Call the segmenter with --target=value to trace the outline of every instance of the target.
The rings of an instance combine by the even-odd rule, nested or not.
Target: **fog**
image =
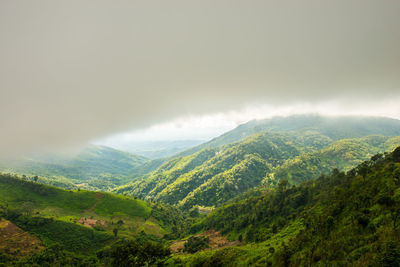
[[[300,106],[307,106],[308,111],[320,112],[329,108],[330,113],[364,113],[399,117],[400,83],[400,2],[363,0],[351,1],[196,1],[16,1],[0,1],[0,155],[7,156],[42,150],[55,151],[75,147],[119,133],[144,129],[186,118],[237,113],[256,107],[265,107],[262,116],[269,116],[272,110],[295,110]],[[234,124],[246,119],[232,119]]]

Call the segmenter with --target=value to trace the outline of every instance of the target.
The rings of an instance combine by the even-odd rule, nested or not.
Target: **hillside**
[[[174,256],[175,265],[188,266],[220,266],[224,265],[235,266],[345,266],[400,266],[400,232],[399,228],[400,202],[400,147],[387,156],[378,155],[346,173],[337,171],[328,176],[322,176],[316,180],[302,183],[296,187],[289,187],[287,182],[281,182],[275,190],[260,189],[253,192],[251,196],[215,210],[207,217],[192,227],[192,233],[211,229],[218,230],[232,240],[239,240],[245,245]]]
[[[278,183],[282,180],[288,180],[290,184],[297,184],[304,181],[317,178],[322,174],[328,174],[335,168],[346,171],[352,168],[376,154],[387,151],[391,151],[396,147],[400,145],[400,141],[399,137],[389,137],[374,135],[361,138],[339,140],[320,150],[315,151],[303,154],[299,156],[289,160],[269,173],[263,183],[273,185]]]
[[[334,140],[353,138],[358,138],[369,135],[400,136],[400,120],[382,117],[360,117],[353,116],[331,117],[327,117],[316,115],[295,115],[286,117],[274,117],[270,119],[259,120],[255,120],[242,124],[230,131],[205,143],[187,150],[178,155],[189,155],[205,148],[212,148],[238,141],[246,137],[256,133],[265,131],[282,132],[300,131],[305,132],[313,132],[318,133]]]
[[[119,187],[115,192],[136,195],[171,204],[176,204],[185,209],[189,209],[195,206],[203,206],[208,207],[221,205],[235,196],[261,184],[273,187],[286,178],[292,185],[310,179],[316,179],[319,175],[329,173],[334,167],[346,171],[375,154],[390,150],[400,143],[398,137],[372,136],[355,139],[345,139],[334,142],[329,137],[312,132],[292,132],[288,133],[267,132],[254,134],[236,143],[211,149],[205,149],[192,155],[175,158],[165,163],[161,167],[134,183]]]
[[[12,172],[32,176],[40,176],[40,182],[51,184],[70,189],[74,188],[77,186],[86,189],[106,191],[122,183],[133,176],[137,168],[150,161],[144,157],[131,154],[107,147],[91,145],[75,156],[65,156],[55,155],[37,156],[17,161],[0,163],[0,171]]]
[[[142,196],[154,200],[172,204],[178,204],[186,208],[190,208],[194,205],[211,206],[219,204],[227,200],[232,196],[245,191],[259,184],[266,174],[275,167],[284,163],[287,159],[295,157],[303,153],[324,147],[332,141],[328,138],[314,133],[294,134],[272,133],[258,133],[239,142],[212,149],[205,149],[192,155],[175,158],[165,163],[155,171],[146,176],[141,180],[117,189],[116,193],[125,193]],[[197,198],[194,202],[192,197]]]
[[[106,193],[94,192],[81,190],[77,191],[64,190],[25,180],[9,174],[0,174],[0,217],[3,216],[28,232],[39,237],[46,247],[59,243],[65,250],[76,253],[91,253],[117,240],[114,236],[114,229],[118,228],[118,237],[125,238],[130,238],[141,233],[152,235],[160,237],[166,233],[170,233],[172,227],[179,227],[179,218],[172,215],[172,211],[165,207],[155,204],[150,204],[144,201],[134,198]],[[79,237],[80,233],[84,236]]]

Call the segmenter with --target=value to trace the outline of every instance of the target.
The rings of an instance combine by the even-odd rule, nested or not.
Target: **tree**
[[[207,237],[201,237],[191,236],[184,245],[184,252],[194,253],[198,251],[209,247],[208,242],[209,244],[209,238]]]
[[[30,216],[32,213],[34,208],[34,204],[31,202],[24,202],[21,207],[22,211],[26,216]]]
[[[37,182],[39,177],[38,176],[34,176],[33,178],[35,182]]]
[[[112,266],[153,266],[155,265],[162,266],[164,262],[171,253],[168,247],[164,247],[162,244],[158,243],[151,242],[147,242],[142,245],[135,241],[129,241],[114,248],[111,254],[112,262]]]

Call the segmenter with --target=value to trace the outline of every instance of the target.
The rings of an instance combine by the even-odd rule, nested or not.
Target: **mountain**
[[[131,154],[107,147],[91,145],[87,147],[81,152],[74,156],[47,155],[43,156],[35,156],[11,162],[4,162],[0,163],[0,171],[7,172],[12,172],[32,176],[40,176],[40,181],[47,183],[53,182],[58,185],[63,185],[68,188],[76,186],[83,188],[95,190],[107,190],[123,183],[126,179],[130,179],[135,172],[135,168],[141,167],[144,164],[150,162],[147,158],[140,156]]]
[[[70,262],[66,265],[80,265],[88,257],[94,257],[98,252],[111,246],[118,245],[121,240],[134,238],[156,240],[165,234],[179,232],[183,218],[179,211],[159,204],[152,204],[136,198],[97,192],[81,190],[76,191],[59,189],[55,187],[45,185],[9,174],[0,174],[0,233],[13,237],[13,233],[29,236],[36,243],[31,246],[23,240],[16,238],[10,240],[14,240],[12,245],[17,249],[11,253],[7,248],[9,240],[0,238],[0,266],[5,260],[16,260],[25,255],[20,253],[20,249],[37,251],[45,249],[35,258],[35,262],[42,261],[48,264],[49,259],[56,258],[52,265],[59,266],[58,257],[66,260],[76,259],[78,263],[74,264]],[[88,266],[95,266],[94,261]],[[4,253],[9,256],[3,257]]]
[[[287,182],[281,182],[275,190],[260,188],[248,194],[246,198],[237,200],[230,204],[215,210],[211,214],[192,226],[192,233],[215,229],[228,236],[229,240],[239,240],[244,245],[204,251],[192,254],[175,255],[174,260],[177,266],[400,266],[400,146],[393,153],[375,156],[347,172],[334,171],[331,175],[302,183],[295,187],[290,187]]]
[[[140,142],[124,143],[119,145],[117,148],[132,153],[143,156],[150,159],[154,159],[165,158],[170,157],[174,155],[190,148],[198,145],[204,142],[203,140],[175,140],[169,141],[154,141]]]
[[[303,153],[315,150],[325,146],[332,141],[328,138],[314,133],[296,134],[272,133],[258,133],[239,142],[216,148],[206,149],[188,156],[174,158],[140,180],[128,185],[119,187],[115,192],[120,193],[127,193],[153,199],[157,201],[189,207],[196,204],[205,206],[212,206],[227,200],[231,196],[253,187],[262,181],[267,173],[275,167],[284,163],[287,159],[295,157]],[[203,192],[207,193],[201,198],[204,200],[197,199],[196,203],[191,200],[192,196]],[[213,187],[212,192],[206,192],[206,188]],[[214,202],[216,197],[218,201]]]
[[[189,209],[195,206],[209,207],[222,205],[237,195],[262,184],[274,187],[282,180],[287,180],[292,184],[317,178],[322,174],[330,173],[332,169],[348,170],[377,153],[382,153],[390,150],[400,143],[399,137],[388,137],[379,135],[335,141],[328,137],[312,131],[291,131],[286,133],[270,132],[261,132],[245,138],[238,142],[215,148],[205,149],[191,155],[175,158],[165,163],[157,169],[134,182],[116,189],[115,193],[136,195],[169,204],[175,204],[185,209]]]
[[[379,135],[366,136],[368,137],[352,139],[345,139],[337,141],[322,149],[304,154],[289,160],[268,174],[264,182],[266,184],[276,184],[283,180],[288,180],[290,184],[297,184],[304,181],[317,178],[322,174],[328,174],[335,168],[346,171],[352,168],[376,154],[387,151],[391,151],[396,147],[400,145],[400,137],[387,137]]]
[[[370,135],[400,136],[400,120],[382,117],[371,117],[349,116],[331,117],[316,115],[294,115],[286,117],[274,117],[269,119],[259,120],[255,120],[242,124],[230,131],[205,143],[187,150],[178,155],[189,155],[205,148],[212,148],[238,141],[255,133],[267,131],[274,132],[292,132],[290,131],[314,132],[328,137],[334,140],[338,140],[348,138],[358,138]]]

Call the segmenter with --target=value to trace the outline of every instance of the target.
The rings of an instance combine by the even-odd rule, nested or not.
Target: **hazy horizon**
[[[105,1],[20,1],[0,2],[0,31],[2,38],[0,45],[0,123],[2,127],[0,145],[2,157],[40,151],[62,151],[114,136],[129,135],[153,138],[197,138],[206,139],[230,129],[241,123],[255,118],[306,112],[343,115],[352,114],[400,117],[400,15],[400,2],[365,0],[323,2],[314,0],[281,2],[271,1],[212,1],[190,2],[178,0],[168,1],[120,1],[116,3]]]

